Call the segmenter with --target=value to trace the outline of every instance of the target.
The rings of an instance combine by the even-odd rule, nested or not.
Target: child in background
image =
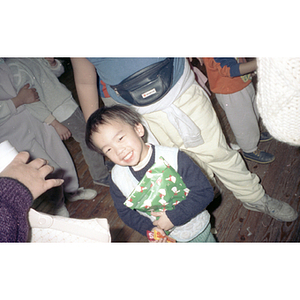
[[[64,72],[64,68],[58,59],[51,58],[12,58],[5,60],[13,74],[14,84],[18,90],[27,83],[36,89],[40,97],[40,101],[35,103],[26,105],[26,107],[31,113],[35,117],[40,121],[54,127],[62,140],[66,140],[72,136],[80,145],[84,157],[87,164],[94,183],[100,185],[109,186],[109,172],[104,162],[104,157],[101,155],[88,149],[85,143],[85,128],[86,124],[82,113],[79,107],[73,98],[71,93],[57,78]]]
[[[39,96],[35,88],[30,88],[29,84],[24,85],[17,92],[13,84],[13,77],[10,69],[4,60],[0,58],[0,142],[7,140],[15,147],[18,152],[23,151],[29,152],[31,159],[42,158],[49,162],[54,169],[51,178],[61,178],[65,180],[63,186],[53,188],[48,191],[49,201],[54,210],[53,213],[61,216],[68,217],[69,213],[64,203],[65,199],[64,193],[66,193],[69,201],[86,200],[93,199],[97,195],[96,191],[89,189],[79,188],[79,184],[76,170],[70,155],[54,128],[43,123],[36,119],[26,108],[26,104],[39,102]]]
[[[186,242],[214,242],[215,240],[210,231],[209,214],[205,209],[209,203],[213,200],[213,189],[209,182],[200,169],[192,160],[188,155],[176,148],[172,148],[144,143],[143,138],[145,134],[145,130],[140,115],[128,107],[121,105],[101,108],[94,112],[87,121],[86,138],[87,145],[92,149],[107,156],[115,165],[112,171],[110,187],[110,191],[115,206],[120,217],[124,223],[145,236],[147,236],[147,231],[152,231],[156,230],[164,236],[159,242],[166,242],[166,235],[164,231],[171,230],[187,223],[191,223],[195,217],[201,215],[202,227],[198,223],[190,229],[190,239],[179,241]],[[177,204],[174,209],[162,212],[152,212],[152,217],[140,214],[137,210],[133,210],[124,205],[125,200],[138,184],[145,174],[153,165],[158,160],[160,156],[164,157],[173,168],[178,172],[186,186],[190,191],[186,199]]]
[[[256,104],[255,97],[255,91],[252,83],[250,74],[257,69],[256,59],[248,62],[243,58],[203,58],[207,73],[210,89],[215,95],[220,105],[225,112],[229,123],[239,146],[243,152],[243,156],[248,160],[263,164],[271,163],[276,158],[272,154],[259,150],[257,146],[260,141],[267,141],[273,138],[266,132],[261,133],[258,125],[259,115]]]

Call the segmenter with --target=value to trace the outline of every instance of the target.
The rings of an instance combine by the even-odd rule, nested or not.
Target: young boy
[[[272,138],[267,132],[261,133],[258,125],[259,115],[255,100],[255,93],[250,74],[256,70],[256,60],[248,61],[244,58],[203,58],[207,73],[210,89],[215,95],[220,105],[225,112],[229,123],[239,146],[242,149],[244,158],[258,163],[265,164],[271,163],[276,158],[272,154],[259,150],[257,146],[260,141],[267,141]]]
[[[215,242],[214,238],[210,232],[209,215],[205,208],[213,199],[213,189],[209,182],[200,169],[187,154],[177,149],[148,144],[143,141],[145,132],[140,115],[128,107],[119,105],[108,107],[103,107],[94,112],[87,121],[86,142],[89,148],[105,155],[116,164],[112,171],[110,187],[110,192],[119,215],[125,224],[142,234],[146,236],[148,231],[157,230],[165,236],[165,231],[171,230],[170,236],[181,242]],[[146,216],[124,205],[125,201],[147,172],[158,160],[161,155],[178,173],[189,190],[185,200],[176,205],[174,209],[161,212],[151,212],[152,216]],[[172,235],[176,230],[185,231],[181,237]],[[159,242],[166,242],[165,237]]]

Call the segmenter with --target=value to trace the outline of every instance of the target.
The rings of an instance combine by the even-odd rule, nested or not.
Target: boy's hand
[[[50,125],[52,125],[54,127],[56,131],[59,135],[61,139],[62,140],[66,140],[70,138],[72,134],[71,133],[67,127],[66,127],[55,119],[56,120],[52,121]]]
[[[31,85],[27,84],[25,86],[21,88],[16,97],[15,97],[11,99],[13,102],[16,108],[24,104],[28,104],[36,102],[40,101],[39,100],[39,96],[35,88],[30,88],[30,86]]]
[[[162,229],[167,231],[174,227],[173,223],[170,220],[167,216],[165,212],[152,212],[151,215],[157,217],[159,217],[159,219],[154,221],[153,224],[153,225],[157,226]]]

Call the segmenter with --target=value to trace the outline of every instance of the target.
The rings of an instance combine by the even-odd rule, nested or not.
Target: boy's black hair
[[[104,106],[95,111],[89,118],[87,122],[85,140],[87,145],[90,149],[102,154],[104,153],[98,148],[94,145],[91,137],[93,133],[98,131],[98,126],[109,123],[111,120],[120,121],[128,124],[134,127],[135,125],[142,124],[142,119],[139,113],[127,106],[119,105],[115,105],[108,107]],[[146,129],[145,131],[145,136],[142,138],[145,138],[146,134]]]

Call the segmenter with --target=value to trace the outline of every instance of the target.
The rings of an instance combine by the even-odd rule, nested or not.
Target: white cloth
[[[272,136],[278,140],[294,146],[300,146],[300,62],[300,58],[258,58],[257,61],[258,67],[257,72],[258,76],[257,95],[257,105],[259,112],[264,124]]]
[[[58,216],[53,216],[30,209],[28,216],[31,229],[31,236],[30,241],[33,243],[83,243],[85,242],[94,243],[98,242],[107,243],[111,242],[111,236],[109,230],[108,220],[104,218],[82,219],[69,218]]]

